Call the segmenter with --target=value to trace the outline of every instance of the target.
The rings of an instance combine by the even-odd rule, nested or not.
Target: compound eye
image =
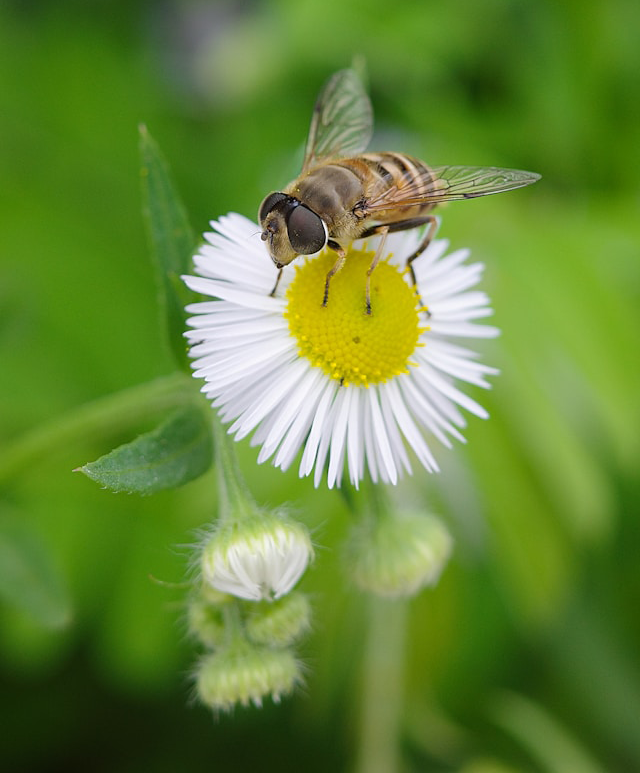
[[[261,204],[259,210],[259,220],[262,225],[264,220],[273,209],[284,200],[288,198],[284,193],[279,192],[275,192],[268,195]]]
[[[296,252],[303,255],[308,255],[317,252],[324,247],[327,241],[326,227],[320,217],[314,212],[302,204],[291,210],[287,219],[287,228],[290,244]]]

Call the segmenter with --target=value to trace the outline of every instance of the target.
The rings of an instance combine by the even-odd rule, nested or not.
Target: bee
[[[382,237],[367,273],[366,286],[366,313],[371,315],[370,278],[381,256],[388,233],[427,226],[418,248],[405,260],[415,287],[416,280],[412,264],[427,248],[436,230],[437,221],[430,212],[439,204],[497,193],[529,185],[541,178],[537,173],[493,167],[457,166],[429,166],[420,160],[399,152],[365,152],[373,131],[373,114],[371,104],[359,77],[353,69],[345,69],[334,74],[323,87],[314,108],[301,174],[281,191],[267,195],[259,209],[259,220],[262,230],[261,236],[279,273],[272,295],[276,290],[284,267],[301,255],[312,255],[327,247],[336,253],[336,262],[326,275],[322,306],[328,305],[330,280],[342,267],[346,259],[345,246],[357,239],[378,235]]]

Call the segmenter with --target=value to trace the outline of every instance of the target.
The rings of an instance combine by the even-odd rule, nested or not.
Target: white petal
[[[483,378],[483,374],[490,373],[495,374],[497,371],[467,358],[452,354],[440,346],[440,342],[434,342],[420,354],[426,361],[448,375],[488,389],[491,385]]]
[[[404,403],[404,400],[399,388],[397,381],[391,381],[386,385],[389,398],[389,402],[399,426],[405,438],[425,468],[430,471],[438,470],[438,466],[431,452],[420,431],[411,417]]]
[[[287,396],[278,412],[274,412],[273,419],[270,423],[268,431],[260,441],[262,445],[260,461],[269,458],[281,442],[287,431],[293,422],[307,396],[312,383],[313,377],[310,373],[309,364],[304,360],[293,361],[288,378],[288,387]]]
[[[370,410],[370,419],[372,423],[373,435],[373,439],[377,453],[378,459],[382,466],[381,471],[384,480],[388,482],[397,483],[398,475],[384,421],[380,407],[377,388],[370,387],[368,391],[368,406]]]
[[[295,349],[290,341],[284,337],[274,338],[267,345],[249,346],[242,350],[226,354],[218,358],[207,356],[193,362],[194,378],[205,377],[211,386],[221,384],[251,376],[254,378],[264,365],[268,371],[276,360],[290,361],[295,355]]]
[[[451,443],[446,433],[462,441],[463,437],[456,428],[433,404],[428,398],[425,392],[420,389],[416,379],[405,378],[398,381],[398,385],[406,401],[407,405],[411,406],[411,411],[418,421],[446,447],[451,447]]]
[[[237,432],[238,439],[243,438],[263,420],[268,414],[286,398],[290,390],[294,390],[298,381],[302,378],[303,370],[295,367],[295,363],[290,367],[280,371],[269,389],[264,389],[260,398],[255,403],[252,408],[243,415],[234,425],[233,430]]]
[[[332,380],[327,380],[324,390],[318,403],[316,412],[314,416],[310,432],[304,450],[300,465],[300,477],[308,476],[313,469],[322,435],[325,430],[325,421],[328,415],[335,392],[337,388],[337,383]]]
[[[283,440],[275,459],[274,464],[284,470],[288,468],[301,447],[303,439],[308,433],[325,384],[324,374],[318,369],[312,369],[310,376],[305,380],[307,388],[303,402]]]
[[[338,386],[334,393],[334,397],[325,419],[324,426],[322,429],[316,457],[314,479],[314,486],[318,487],[323,476],[325,463],[330,446],[334,430],[337,411],[341,402],[340,395],[342,390]],[[333,480],[330,487],[333,487]]]
[[[362,397],[361,401],[362,405],[362,409],[361,413],[364,438],[364,449],[370,474],[373,482],[377,484],[378,478],[378,465],[376,449],[373,436],[373,424],[370,419],[369,400],[369,391],[373,388],[371,387],[366,391],[361,393]]]
[[[353,389],[351,400],[352,405],[348,419],[347,434],[347,458],[351,483],[357,488],[360,480],[364,477],[364,443],[360,436],[362,429],[361,405],[362,389]]]
[[[219,298],[246,307],[275,313],[284,311],[284,302],[267,294],[240,289],[231,284],[201,277],[183,276],[183,280],[192,291]]]
[[[481,418],[488,418],[488,413],[479,404],[452,385],[448,380],[441,376],[430,366],[425,364],[420,369],[423,377],[427,379],[431,388],[438,391],[445,397]]]
[[[380,385],[378,390],[382,412],[384,419],[387,432],[392,448],[394,456],[409,474],[412,472],[411,467],[401,435],[397,425],[393,409],[390,403],[388,387],[389,381]]]
[[[500,331],[495,327],[487,325],[476,325],[471,323],[459,322],[450,322],[434,320],[431,324],[431,333],[442,336],[446,336],[470,338],[493,338],[499,335]]]
[[[354,390],[343,388],[339,389],[336,398],[336,416],[331,437],[331,443],[328,474],[328,485],[331,489],[335,483],[339,484],[344,462],[344,452],[348,421],[351,405],[351,398]]]

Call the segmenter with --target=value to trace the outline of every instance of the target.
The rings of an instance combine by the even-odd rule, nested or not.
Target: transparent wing
[[[525,171],[492,167],[452,166],[438,166],[429,168],[409,181],[402,181],[374,195],[367,203],[366,210],[371,213],[391,208],[399,208],[431,203],[436,204],[445,202],[472,198],[511,190],[531,184],[540,179],[540,174]]]
[[[334,74],[322,89],[315,105],[304,157],[303,172],[314,166],[320,161],[332,157],[342,157],[358,154],[365,150],[371,138],[373,127],[373,113],[369,98],[357,73],[351,69],[345,69]]]

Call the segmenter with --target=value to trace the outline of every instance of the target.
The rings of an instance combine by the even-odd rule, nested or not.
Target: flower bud
[[[234,521],[223,522],[215,531],[203,548],[201,566],[204,580],[217,590],[242,598],[254,601],[278,599],[292,589],[305,570],[313,552],[309,533],[303,525],[273,513],[268,512]]]
[[[306,596],[299,592],[294,592],[272,603],[263,602],[253,607],[247,617],[245,625],[248,637],[255,643],[277,646],[285,646],[291,643],[301,636],[310,626],[310,605]]]
[[[348,547],[349,569],[355,583],[360,589],[382,596],[393,597],[414,595],[422,588],[436,583],[451,553],[452,539],[444,524],[433,516],[416,513],[394,513],[384,512],[358,525],[351,535]]]
[[[187,609],[187,620],[189,633],[206,646],[212,648],[217,646],[225,641],[225,622],[223,610],[218,606],[213,605],[201,596],[196,596],[189,601]]]
[[[239,640],[229,647],[204,657],[198,666],[196,674],[196,685],[197,693],[201,701],[212,709],[227,711],[237,704],[247,706],[251,704],[260,707],[264,698],[269,696],[277,703],[283,695],[290,693],[295,685],[300,679],[300,668],[292,653],[286,649],[273,649],[266,647],[252,645],[245,641]]]

